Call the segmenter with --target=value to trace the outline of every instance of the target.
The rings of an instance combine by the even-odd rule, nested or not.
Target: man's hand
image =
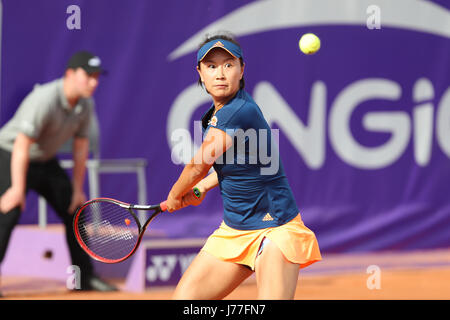
[[[87,201],[86,195],[85,195],[83,191],[74,191],[72,195],[71,203],[68,209],[68,213],[72,215],[78,207]]]
[[[25,201],[26,199],[25,194],[26,193],[21,190],[16,188],[10,187],[0,198],[0,212],[1,212],[5,214],[17,207],[19,207],[23,211],[25,208]]]
[[[26,180],[29,161],[29,149],[34,140],[23,133],[19,133],[16,138],[11,155],[11,185],[1,197],[0,200],[0,212],[7,213],[18,206],[22,211],[25,209],[26,191]]]

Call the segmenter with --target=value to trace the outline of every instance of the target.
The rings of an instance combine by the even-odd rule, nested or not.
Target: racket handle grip
[[[201,193],[199,189],[196,187],[194,187],[192,191],[193,191],[193,193],[196,198],[200,198],[201,197]],[[160,207],[163,212],[167,210],[167,206],[166,204],[167,200],[165,201],[164,201],[160,203]]]
[[[167,201],[164,201],[160,203],[160,207],[163,212],[167,210]]]

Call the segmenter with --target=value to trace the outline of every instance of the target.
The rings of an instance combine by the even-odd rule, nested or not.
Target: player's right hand
[[[25,193],[22,191],[12,187],[10,187],[0,198],[0,212],[4,213],[5,214],[17,207],[19,207],[23,211],[25,208]]]

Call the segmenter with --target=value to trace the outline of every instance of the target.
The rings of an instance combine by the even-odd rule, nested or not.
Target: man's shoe
[[[118,291],[118,288],[113,285],[109,284],[96,276],[92,276],[87,279],[87,280],[82,282],[81,286],[81,290],[90,291],[110,292],[114,291]]]

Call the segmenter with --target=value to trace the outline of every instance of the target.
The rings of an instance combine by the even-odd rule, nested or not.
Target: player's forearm
[[[73,158],[74,162],[72,183],[74,191],[81,192],[83,189],[84,182],[86,170],[86,163],[88,155],[89,143],[88,139],[84,138],[75,138],[73,144]]]
[[[202,189],[203,192],[207,192],[217,186],[219,182],[218,181],[217,173],[218,172],[214,171],[205,178],[200,181],[196,186]]]
[[[205,177],[211,167],[218,157],[220,157],[232,144],[232,139],[224,131],[212,128],[214,129],[210,129],[201,147],[194,156],[190,163],[186,165],[182,173],[169,194],[169,198],[180,199]],[[214,187],[218,184],[217,177],[213,175],[204,182],[209,189]]]
[[[23,134],[19,134],[16,139],[13,148],[11,158],[11,187],[25,193],[26,187],[26,179],[29,163],[29,148],[33,141],[32,139]]]
[[[185,167],[176,183],[173,186],[169,194],[171,196],[174,198],[179,199],[190,190],[198,183],[204,178],[208,171],[210,166],[200,165],[201,164],[188,163]]]

